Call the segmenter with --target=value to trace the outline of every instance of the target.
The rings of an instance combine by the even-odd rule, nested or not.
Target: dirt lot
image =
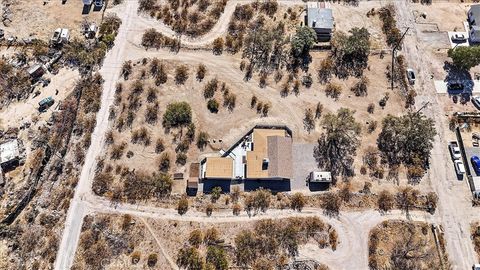
[[[19,38],[33,37],[45,40],[49,39],[56,28],[69,28],[71,37],[77,37],[81,35],[80,30],[81,23],[85,20],[92,22],[96,22],[98,26],[102,16],[102,11],[93,11],[93,7],[88,14],[82,14],[83,8],[83,4],[81,1],[69,0],[63,5],[61,0],[55,1],[43,1],[17,0],[12,2],[10,8],[12,16],[10,22],[7,20],[4,28],[6,37],[15,36]]]

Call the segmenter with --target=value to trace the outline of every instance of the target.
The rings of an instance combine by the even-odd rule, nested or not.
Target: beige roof
[[[208,157],[206,160],[206,169],[205,178],[233,178],[233,159],[226,157]]]
[[[286,137],[288,135],[284,129],[254,129],[252,134],[253,144],[253,150],[248,152],[247,153],[247,169],[246,178],[268,178],[270,177],[268,168],[263,168],[263,160],[268,158],[268,137],[278,136],[282,137]]]
[[[290,179],[293,177],[292,162],[292,138],[288,137],[272,136],[267,138],[268,146],[268,156],[269,160],[268,171],[269,176],[272,177],[286,178]]]

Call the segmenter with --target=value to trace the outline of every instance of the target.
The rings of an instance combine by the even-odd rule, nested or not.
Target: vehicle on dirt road
[[[454,163],[456,172],[458,176],[463,176],[465,173],[465,168],[463,162],[460,160],[455,160]]]
[[[457,43],[465,43],[467,40],[467,38],[465,34],[457,33],[453,35],[452,36],[451,38],[452,42]]]
[[[448,82],[447,85],[447,90],[449,93],[456,94],[454,93],[458,94],[462,93],[464,91],[465,85],[461,82]]]
[[[457,160],[461,159],[461,154],[459,146],[457,142],[455,141],[453,141],[449,143],[449,146],[448,146],[453,159],[453,160]]]
[[[412,85],[414,85],[416,77],[414,70],[410,68],[409,67],[406,71],[407,78],[409,83]]]
[[[39,107],[38,109],[40,112],[44,112],[45,111],[54,104],[54,99],[52,97],[48,97],[43,99],[38,103]]]

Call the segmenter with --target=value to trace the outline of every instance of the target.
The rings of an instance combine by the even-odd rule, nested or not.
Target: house
[[[20,153],[18,140],[14,139],[1,144],[0,145],[0,167],[4,170],[6,170],[14,166],[19,163],[20,157]]]
[[[305,24],[315,30],[317,36],[317,40],[321,42],[325,42],[330,41],[334,27],[334,23],[333,14],[331,9],[325,8],[325,2],[307,2],[307,10],[305,20]]]
[[[287,181],[293,177],[292,160],[292,142],[293,142],[291,130],[284,126],[256,126],[220,156],[214,157],[208,157],[202,160],[200,164],[200,179],[203,181],[213,180],[240,181],[268,181],[272,180]]]
[[[470,27],[469,36],[470,41],[474,43],[479,43],[480,41],[480,5],[472,5],[469,10],[468,13],[468,22]]]

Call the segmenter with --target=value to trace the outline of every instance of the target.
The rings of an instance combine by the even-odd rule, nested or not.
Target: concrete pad
[[[449,41],[451,48],[453,48],[461,46],[467,47],[470,46],[469,41],[469,36],[468,32],[447,32]],[[452,36],[456,35],[454,34],[462,34],[467,38],[466,42],[462,43],[456,43],[452,41]]]

